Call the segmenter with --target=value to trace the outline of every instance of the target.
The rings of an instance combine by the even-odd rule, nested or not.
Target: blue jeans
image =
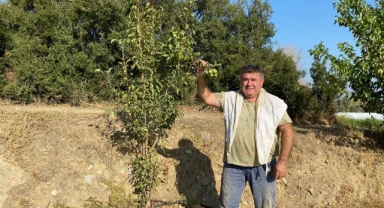
[[[253,167],[243,167],[226,163],[224,165],[221,184],[221,188],[219,205],[223,208],[238,208],[240,203],[241,197],[246,184],[248,182],[250,186],[254,201],[255,208],[276,208],[276,183],[273,171],[276,163],[275,159],[268,163],[269,168],[270,172],[266,176],[265,169],[265,165]]]

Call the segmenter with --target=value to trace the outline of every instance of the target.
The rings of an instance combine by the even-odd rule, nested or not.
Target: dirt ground
[[[0,104],[0,207],[7,208],[25,207],[48,208],[60,203],[75,207],[81,207],[90,196],[102,201],[107,201],[110,191],[108,184],[112,182],[124,188],[128,194],[133,194],[128,177],[131,170],[128,164],[130,156],[124,155],[113,146],[110,138],[113,133],[123,128],[114,115],[111,107],[101,106],[92,106],[84,108],[77,108],[65,106],[23,106]],[[289,175],[277,183],[278,208],[305,207],[384,207],[384,147],[383,143],[384,135],[374,135],[369,138],[365,134],[331,127],[303,125],[295,124],[296,137],[289,165]],[[183,116],[179,118],[166,139],[162,140],[162,148],[158,148],[159,158],[162,167],[161,184],[152,193],[153,207],[166,207],[173,208],[184,207],[181,203],[186,201],[192,204],[201,204],[214,207],[219,194],[222,166],[224,124],[222,114],[211,110],[202,111],[195,107],[182,107]],[[241,208],[253,207],[253,201],[248,186],[242,196]]]

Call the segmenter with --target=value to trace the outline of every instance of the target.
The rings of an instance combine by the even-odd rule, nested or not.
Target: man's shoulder
[[[278,108],[281,108],[286,109],[287,107],[287,105],[284,100],[272,94],[268,93],[266,93],[266,99],[267,103],[268,103],[272,106],[274,106]]]
[[[224,91],[220,93],[227,94],[235,94],[239,92],[236,91]]]
[[[226,98],[233,97],[233,98],[237,96],[235,95],[239,92],[235,91],[222,91],[224,92],[214,93],[217,97],[221,97]]]

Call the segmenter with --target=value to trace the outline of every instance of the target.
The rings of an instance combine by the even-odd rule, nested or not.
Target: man
[[[286,111],[287,105],[279,98],[266,92],[263,88],[264,78],[264,74],[260,66],[252,65],[248,65],[243,67],[240,74],[241,89],[237,92],[212,93],[207,86],[203,73],[202,67],[207,64],[204,60],[199,60],[200,64],[197,70],[197,90],[201,101],[207,105],[221,109],[224,113],[225,123],[225,138],[224,165],[223,170],[219,203],[221,207],[232,208],[239,207],[241,196],[247,182],[249,183],[253,195],[255,208],[272,208],[276,207],[276,179],[281,179],[287,175],[288,159],[293,145],[294,137],[292,122]],[[281,139],[280,152],[278,139],[280,135]],[[278,161],[275,160],[276,156],[278,156]]]

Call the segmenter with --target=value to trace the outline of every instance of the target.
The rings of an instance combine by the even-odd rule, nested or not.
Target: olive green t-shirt
[[[226,152],[229,144],[226,142],[225,146],[224,157],[224,162],[245,167],[252,167],[260,165],[257,155],[256,141],[255,134],[256,110],[257,100],[255,103],[251,103],[246,100],[244,100],[235,135],[231,148],[231,153]],[[279,143],[278,141],[280,134],[278,129],[276,129],[274,144],[270,153],[269,160],[272,160],[274,157],[279,155]],[[293,122],[286,111],[278,126],[288,124]],[[215,93],[215,95],[220,104],[220,108],[223,109],[224,103],[224,93]]]

